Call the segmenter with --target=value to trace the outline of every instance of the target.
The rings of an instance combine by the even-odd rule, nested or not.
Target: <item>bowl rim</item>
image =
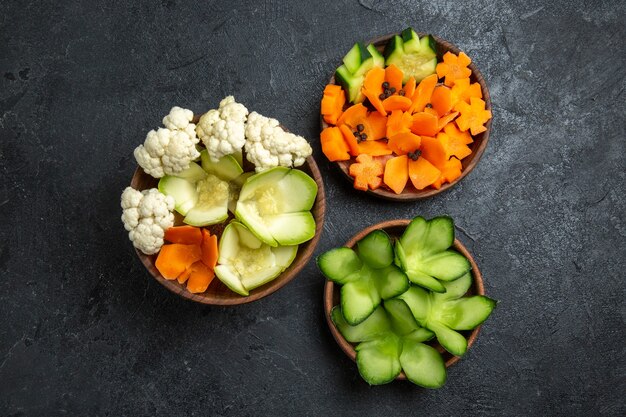
[[[195,294],[187,291],[186,287],[180,284],[175,280],[167,280],[160,274],[154,265],[155,255],[147,255],[135,248],[135,252],[150,275],[158,282],[171,292],[185,299],[207,305],[232,306],[250,303],[261,299],[277,291],[292,281],[309,262],[320,240],[324,225],[326,208],[323,178],[312,154],[305,160],[318,189],[316,199],[311,210],[316,222],[315,234],[312,239],[299,245],[299,252],[304,244],[305,246],[302,253],[297,253],[300,259],[291,264],[289,268],[274,279],[260,287],[253,289],[248,296],[240,296],[229,298],[219,298],[203,293]],[[136,189],[139,176],[146,175],[138,165],[131,180],[130,186]]]
[[[346,340],[339,331],[332,321],[331,316],[331,311],[334,306],[333,299],[335,287],[340,288],[327,278],[324,289],[323,302],[324,312],[327,324],[333,337],[343,352],[354,362],[356,362],[356,353],[354,345]],[[409,219],[395,219],[378,223],[365,228],[360,231],[350,238],[343,246],[351,248],[361,239],[374,230],[385,230],[394,227],[405,227],[412,221]],[[473,280],[472,287],[477,295],[485,295],[482,275],[472,255],[467,249],[456,237],[452,247],[468,259],[472,267],[471,272]],[[468,343],[467,350],[473,345],[477,338],[482,325],[478,325],[466,338]],[[446,369],[457,363],[462,357],[452,355],[445,363]],[[407,379],[403,371],[394,379],[401,380]]]
[[[404,191],[400,194],[396,194],[392,191],[380,187],[374,191],[369,189],[364,193],[386,200],[398,202],[409,202],[428,198],[434,196],[450,189],[468,175],[475,167],[479,162],[487,146],[489,139],[493,117],[485,124],[486,130],[480,134],[482,138],[480,143],[475,150],[472,151],[473,156],[466,167],[462,171],[460,176],[450,183],[445,183],[438,189],[429,188],[416,192],[412,192],[408,193]],[[490,92],[482,74],[473,60],[468,66],[471,70],[472,74],[480,85],[485,103],[485,108],[493,111],[490,96]],[[418,36],[421,37],[428,35],[432,36],[438,46],[443,48],[442,54],[448,51],[450,51],[458,55],[462,50],[448,41],[435,35],[422,32],[417,32]],[[342,173],[342,176],[352,183],[353,179],[349,174],[348,169],[350,160],[330,162]],[[391,33],[371,39],[364,44],[373,44],[379,49],[388,41],[400,33]],[[329,126],[323,119],[320,112],[320,131]],[[335,76],[334,72],[327,84],[335,84]]]

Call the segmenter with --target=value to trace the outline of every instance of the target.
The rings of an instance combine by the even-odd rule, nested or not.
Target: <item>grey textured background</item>
[[[251,416],[256,415],[624,415],[626,411],[624,272],[626,268],[625,3],[621,1],[479,1],[384,2],[368,0],[337,2],[138,1],[124,7],[113,1],[32,2],[8,0],[0,6],[0,415],[163,415]],[[321,312],[323,279],[312,263],[286,288],[261,301],[236,308],[205,307],[175,297],[150,278],[135,255],[120,222],[119,196],[134,171],[133,149],[174,104],[204,112],[229,93],[252,109],[279,119],[292,130],[309,138],[326,181],[328,206],[325,229],[317,253],[343,243],[360,228],[385,219],[451,214],[460,228],[459,238],[473,251],[484,274],[487,293],[501,302],[465,358],[450,370],[447,386],[433,392],[400,382],[369,388],[331,338]],[[317,113],[323,85],[351,44],[410,26],[454,42],[476,61],[490,86],[495,116],[490,144],[476,170],[450,192],[415,204],[392,204],[355,193],[320,155]]]

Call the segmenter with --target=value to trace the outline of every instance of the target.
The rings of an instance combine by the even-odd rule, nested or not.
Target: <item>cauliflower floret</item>
[[[248,113],[247,108],[243,105],[236,102],[233,96],[228,96],[221,101],[218,109],[211,110],[201,116],[196,129],[196,133],[206,147],[210,158],[213,162],[217,162],[221,157],[240,151],[245,143],[245,124]]]
[[[163,239],[165,230],[174,225],[174,216],[172,212],[175,204],[173,197],[162,194],[156,188],[140,191],[127,187],[122,194],[121,199],[121,205],[123,212],[121,218],[125,228],[129,233],[129,238],[135,247],[144,253],[150,255],[158,252],[164,243]]]
[[[185,109],[176,106],[171,109],[169,114],[163,118],[162,122],[165,127],[171,130],[184,130],[190,125],[193,118],[193,113],[191,110]],[[195,124],[193,127],[195,128]]]
[[[195,125],[189,123],[183,130],[173,130],[166,128],[160,128],[156,131],[152,130],[148,133],[144,144],[139,146],[135,149],[134,154],[138,164],[143,168],[146,173],[156,178],[162,177],[165,175],[174,175],[181,172],[189,167],[191,162],[201,156],[195,146],[199,141],[195,133]],[[170,121],[167,122],[172,126]]]
[[[246,126],[246,139],[245,146],[246,156],[249,161],[254,164],[257,172],[278,166],[291,167],[297,167],[303,165],[307,157],[312,154],[312,149],[308,142],[302,137],[285,131],[279,126],[279,122],[275,119],[266,117],[254,112],[249,114]]]

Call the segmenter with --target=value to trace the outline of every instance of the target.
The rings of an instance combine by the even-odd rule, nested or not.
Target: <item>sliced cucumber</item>
[[[348,277],[357,278],[359,277],[353,273],[360,271],[362,263],[358,256],[352,249],[343,247],[333,249],[322,254],[317,259],[317,264],[323,274],[330,280],[340,284],[344,284],[348,282]]]
[[[236,273],[232,267],[225,265],[217,265],[214,269],[214,271],[219,280],[223,283],[230,289],[236,293],[243,296],[248,296],[249,292],[243,285],[239,277]]]
[[[293,245],[291,246],[281,246],[275,247],[271,249],[275,257],[275,261],[277,266],[281,267],[281,272],[288,268],[293,262],[297,254],[298,250],[298,245]]]
[[[405,374],[410,381],[420,386],[433,389],[442,387],[445,383],[447,376],[446,367],[442,357],[437,350],[430,346],[421,343],[417,343],[409,339],[403,339],[402,352],[400,355],[399,361]]]
[[[428,34],[420,40],[417,35],[413,30],[409,28],[402,32],[402,37],[397,35],[389,41],[385,50],[386,65],[394,64],[403,71],[404,77],[403,82],[407,82],[410,77],[414,77],[418,82],[429,75],[435,73],[437,63],[435,43],[433,38]]]
[[[471,286],[472,282],[472,278],[471,273],[468,272],[461,277],[455,280],[447,282],[442,282],[443,286],[445,287],[446,291],[445,293],[433,293],[432,295],[434,302],[441,302],[454,299],[457,299],[465,295]]]
[[[447,250],[423,260],[417,267],[419,271],[443,281],[452,281],[466,274],[471,268],[469,260],[459,253],[452,250]]]
[[[392,326],[396,334],[403,336],[411,333],[421,328],[415,319],[406,303],[401,299],[392,299],[390,300],[386,300],[383,305],[388,314],[392,324]]]
[[[367,48],[361,43],[357,42],[343,58],[343,62],[349,72],[355,76],[359,76],[363,75],[374,66],[374,58]]]
[[[384,68],[385,66],[385,60],[383,56],[373,44],[369,44],[367,48],[374,60],[374,67]]]
[[[431,301],[428,292],[417,286],[411,286],[408,290],[399,296],[398,298],[404,301],[409,308],[413,316],[421,326],[423,327],[430,313],[431,305]]]
[[[393,249],[389,235],[384,230],[374,230],[357,242],[357,249],[360,259],[369,266],[376,269],[387,267],[393,262],[394,256]]]
[[[159,180],[158,189],[163,194],[173,197],[175,201],[175,210],[182,215],[186,215],[191,208],[193,208],[198,200],[198,194],[195,185],[186,179],[178,177],[166,175]]]
[[[424,342],[432,339],[435,335],[434,333],[426,328],[422,327],[420,327],[420,328],[404,336],[404,339],[409,340],[411,340],[415,342]]]
[[[336,327],[346,340],[352,343],[356,343],[371,340],[378,336],[390,331],[391,327],[388,317],[384,309],[380,306],[365,320],[359,324],[354,326],[350,325],[345,319],[340,307],[336,305],[331,312],[331,318]]]
[[[223,222],[228,218],[228,211],[227,206],[211,206],[205,207],[196,205],[188,211],[183,221],[185,223],[190,225],[199,227],[206,226]]]
[[[438,341],[447,351],[456,356],[463,356],[467,350],[467,340],[463,335],[436,321],[430,321],[427,327],[435,333]]]
[[[206,177],[206,173],[199,165],[194,162],[191,162],[189,168],[175,175],[176,177],[183,178],[193,183],[203,179]]]
[[[360,343],[356,348],[356,360],[359,372],[365,381],[372,385],[378,385],[387,383],[396,378],[401,371],[401,366],[399,358],[402,346],[400,338],[392,333],[386,334],[386,336],[369,341]]]
[[[337,69],[335,73],[335,77],[337,84],[342,86],[347,93],[349,101],[353,103],[358,103],[363,101],[364,97],[361,91],[362,86],[364,81],[364,76],[356,76],[351,73],[344,64]]]
[[[494,309],[496,305],[495,301],[485,296],[473,296],[445,302],[438,313],[437,319],[442,323],[454,330],[472,330],[486,320]]]
[[[283,269],[279,266],[276,265],[259,271],[253,274],[243,275],[241,278],[241,282],[244,287],[249,291],[259,287],[275,279],[281,273]]]
[[[188,211],[183,221],[188,224],[195,226],[206,226],[222,222],[227,219],[228,215],[229,187],[228,183],[211,174],[207,174],[207,177],[195,183],[196,190],[198,197],[196,202],[192,209]]]
[[[340,291],[342,311],[347,322],[352,325],[357,325],[366,319],[376,308],[380,304],[381,300],[380,296],[374,286],[371,278],[365,278],[361,277],[361,279],[349,282],[342,286]]]
[[[407,270],[406,273],[410,281],[415,284],[431,290],[438,293],[443,293],[447,290],[444,285],[436,279],[419,271],[415,270]]]
[[[386,300],[397,296],[407,291],[410,286],[410,283],[406,274],[394,265],[389,265],[388,267],[378,270],[373,271],[372,275],[374,280],[374,282],[382,299]]]
[[[310,210],[315,200],[317,193],[317,183],[303,171],[281,167],[277,167],[272,169],[256,174],[246,180],[240,192],[235,211],[236,217],[243,223],[262,241],[271,246],[299,244],[309,240],[315,235],[316,225]]]
[[[201,161],[203,170],[210,174],[212,174],[225,181],[231,181],[240,176],[244,172],[241,166],[233,155],[225,155],[216,162],[211,161],[207,150],[203,150],[201,153]]]

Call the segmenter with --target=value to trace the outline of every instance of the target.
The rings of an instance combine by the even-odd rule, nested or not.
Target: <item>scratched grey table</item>
[[[405,1],[209,2],[160,1],[116,2],[109,1],[33,2],[8,0],[0,6],[0,416],[107,415],[214,415],[219,416],[320,415],[625,415],[625,275],[626,263],[625,6],[624,2]],[[465,358],[451,369],[445,388],[431,392],[401,381],[380,387],[367,386],[330,336],[321,311],[323,279],[311,262],[289,286],[259,302],[235,308],[204,307],[175,297],[149,277],[133,252],[120,222],[119,196],[135,168],[132,150],[174,104],[200,111],[213,107],[229,93],[253,109],[279,119],[290,129],[309,138],[326,182],[328,206],[325,229],[317,254],[347,240],[356,230],[385,219],[451,214],[459,226],[458,236],[475,255],[484,276],[487,293],[501,302]],[[318,140],[318,109],[322,87],[351,44],[410,26],[454,42],[476,61],[490,86],[495,116],[490,144],[476,170],[451,191],[426,201],[410,204],[392,204],[355,193],[322,157]]]

